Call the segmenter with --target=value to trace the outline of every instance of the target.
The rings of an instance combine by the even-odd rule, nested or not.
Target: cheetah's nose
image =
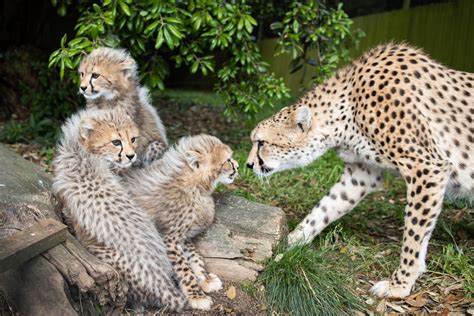
[[[83,91],[85,91],[87,88],[87,86],[82,86],[79,88]]]
[[[254,163],[252,162],[247,162],[246,166],[250,169],[253,169]]]
[[[132,155],[126,155],[127,158],[131,161],[135,156],[135,154],[130,154]]]

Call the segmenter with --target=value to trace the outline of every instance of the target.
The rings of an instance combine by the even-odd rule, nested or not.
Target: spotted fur
[[[128,301],[136,307],[158,306],[174,310],[181,310],[187,301],[174,283],[172,267],[166,253],[166,248],[148,213],[133,202],[128,192],[123,186],[112,167],[116,165],[109,160],[109,150],[117,148],[116,143],[111,147],[106,144],[115,142],[120,134],[122,143],[129,142],[131,149],[136,147],[131,140],[137,130],[133,121],[121,110],[106,110],[88,109],[72,116],[62,127],[63,136],[57,147],[57,154],[53,164],[54,168],[53,190],[65,207],[65,215],[71,225],[78,239],[86,248],[100,259],[112,265],[121,275],[128,290]],[[99,150],[91,150],[90,145],[93,141],[102,144]]]
[[[134,164],[138,166],[140,162],[147,164],[161,156],[168,145],[165,129],[155,108],[151,105],[147,88],[140,86],[136,62],[125,50],[102,47],[94,50],[82,60],[78,70],[81,78],[79,92],[87,99],[87,108],[97,108],[101,109],[118,107],[124,109],[140,129],[141,136],[138,142],[137,153],[140,159]]]
[[[162,234],[182,290],[185,294],[191,307],[206,310],[210,309],[213,300],[204,293],[219,290],[223,285],[217,276],[206,272],[203,261],[190,240],[207,229],[214,219],[214,202],[211,195],[218,183],[231,183],[238,174],[238,164],[232,157],[232,150],[216,138],[208,135],[198,135],[198,136],[182,138],[177,145],[168,150],[161,159],[131,175],[123,177],[129,189],[133,198],[141,207],[148,210],[159,230]]]
[[[416,280],[425,270],[425,259],[429,240],[442,206],[443,197],[447,190],[470,196],[474,196],[474,75],[450,69],[434,61],[420,50],[406,45],[392,43],[374,48],[321,85],[311,90],[294,105],[284,109],[258,124],[251,134],[253,145],[247,164],[257,175],[266,176],[282,170],[304,166],[315,160],[329,149],[333,148],[346,163],[344,173],[341,178],[289,236],[289,244],[309,242],[329,224],[352,210],[363,197],[382,186],[382,169],[396,169],[407,182],[407,204],[405,210],[405,226],[399,267],[393,274],[390,281],[381,281],[372,288],[372,293],[382,297],[405,297],[409,294]]]

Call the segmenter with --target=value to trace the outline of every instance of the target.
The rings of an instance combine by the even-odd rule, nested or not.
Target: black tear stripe
[[[91,91],[92,93],[96,92],[94,91],[94,87],[92,83],[92,78],[93,80],[92,76],[92,74],[89,81],[89,83],[91,87]]]
[[[261,158],[259,153],[261,146],[259,146],[257,150],[257,156],[260,167],[263,167],[264,163],[263,159]]]
[[[235,169],[234,163],[231,162],[231,164],[233,171],[230,175],[230,177],[233,177],[237,172],[236,167]]]
[[[121,155],[123,151],[123,143],[121,140],[121,144],[120,146],[121,148],[119,153],[118,155],[120,159],[121,157]],[[122,135],[119,133],[118,134],[121,139],[123,139]]]

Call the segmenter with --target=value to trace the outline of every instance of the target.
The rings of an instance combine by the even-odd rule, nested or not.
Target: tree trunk
[[[0,294],[4,300],[0,310],[12,310],[23,315],[62,315],[93,314],[97,313],[97,306],[107,312],[117,312],[122,310],[126,302],[126,298],[122,290],[122,284],[119,274],[110,266],[100,261],[86,251],[72,235],[68,234],[66,242],[52,248],[36,257],[0,274]],[[50,193],[51,178],[41,168],[25,160],[0,143],[0,160],[2,164],[0,171],[0,248],[5,238],[23,230],[41,219],[50,218],[60,220],[60,216],[55,212],[55,200]]]

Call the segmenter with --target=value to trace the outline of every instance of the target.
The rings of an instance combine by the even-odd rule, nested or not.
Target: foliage
[[[69,80],[60,81],[56,72],[48,68],[46,64],[42,62],[31,60],[27,60],[31,69],[31,77],[28,82],[19,81],[18,85],[21,98],[21,104],[25,105],[29,112],[27,120],[21,121],[12,119],[6,123],[0,133],[0,141],[8,143],[35,143],[47,147],[54,145],[62,123],[71,113],[81,107],[83,99],[77,96],[77,87]],[[5,57],[7,63],[15,63],[17,60],[16,55],[12,54]]]
[[[61,41],[61,47],[50,55],[50,66],[58,66],[61,79],[67,69],[76,70],[82,56],[99,46],[124,47],[130,51],[133,56],[140,57],[140,73],[146,84],[154,88],[164,89],[164,80],[169,74],[171,61],[176,67],[187,66],[192,73],[199,73],[205,76],[217,71],[218,82],[216,89],[227,104],[226,113],[230,114],[240,110],[253,116],[261,107],[273,106],[273,100],[288,96],[288,90],[281,79],[277,79],[268,70],[268,64],[262,61],[257,47],[253,40],[252,33],[257,21],[251,16],[250,7],[243,0],[230,3],[226,1],[196,0],[183,2],[143,0],[139,1],[125,0],[104,0],[101,5],[88,2],[80,5],[80,17],[75,27],[76,33],[75,38],[68,42],[65,34]],[[218,64],[217,58],[225,60]]]
[[[267,303],[272,310],[278,313],[297,315],[351,315],[355,309],[362,309],[363,306],[356,295],[347,288],[348,279],[332,269],[328,264],[330,260],[330,255],[328,251],[311,249],[311,246],[298,246],[276,256],[269,262],[260,279],[265,286]]]
[[[349,49],[358,44],[359,39],[364,35],[361,29],[351,33],[352,20],[348,16],[342,9],[342,2],[335,8],[327,8],[322,1],[308,0],[310,1],[302,1],[292,2],[289,9],[284,16],[282,22],[276,22],[271,25],[272,29],[278,31],[279,38],[278,43],[279,54],[284,53],[289,53],[292,58],[290,68],[291,74],[301,69],[303,69],[300,83],[304,84],[307,69],[307,65],[315,68],[309,84],[319,84],[333,74],[338,67],[349,60]]]

